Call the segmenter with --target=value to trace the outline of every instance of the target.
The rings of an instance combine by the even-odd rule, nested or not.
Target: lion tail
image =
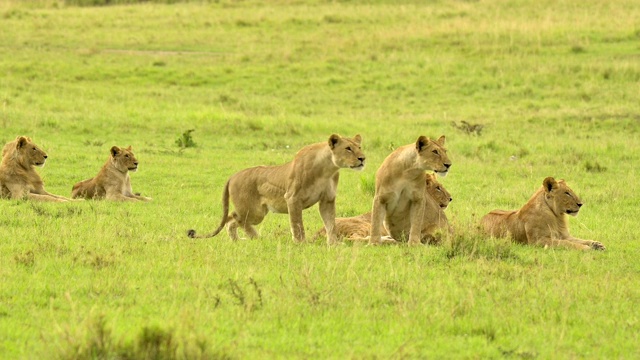
[[[196,234],[196,231],[193,229],[188,230],[187,234],[189,238],[208,238],[216,236],[225,226],[227,222],[232,219],[229,216],[229,201],[230,197],[229,192],[229,187],[230,179],[224,187],[222,200],[223,206],[223,215],[219,227],[213,232],[211,234],[201,235]]]

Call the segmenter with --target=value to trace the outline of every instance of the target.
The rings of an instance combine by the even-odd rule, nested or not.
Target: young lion
[[[15,140],[6,144],[3,148],[3,157],[0,166],[0,197],[4,198],[21,199],[27,198],[33,200],[42,201],[61,202],[70,201],[67,198],[49,193],[44,188],[44,184],[39,174],[35,171],[34,166],[43,167],[47,158],[47,154],[31,141],[30,137],[18,136]]]
[[[133,193],[129,173],[137,171],[138,167],[138,161],[132,151],[131,146],[124,148],[113,146],[110,151],[110,156],[96,177],[79,182],[74,185],[72,189],[72,198],[99,199],[106,198],[107,200],[128,201],[150,201],[153,199],[142,196]]]
[[[426,184],[426,190],[424,194],[425,200],[425,205],[421,241],[424,243],[435,243],[439,240],[434,236],[436,231],[440,229],[444,229],[451,233],[452,230],[448,224],[448,220],[444,211],[452,200],[450,193],[436,180],[436,176],[432,174],[425,174]],[[365,240],[370,236],[371,222],[371,212],[357,216],[345,218],[336,218],[336,228],[339,236],[352,240]],[[409,221],[409,214],[400,214],[392,218],[389,223],[385,223],[385,228],[381,228],[381,234],[386,241],[389,241],[389,233],[386,228],[389,227],[399,227],[403,228],[407,227],[404,223]],[[322,228],[316,236],[324,235],[326,229]]]
[[[237,239],[237,228],[241,227],[249,237],[253,238],[258,235],[253,225],[260,224],[269,211],[276,213],[288,213],[293,239],[299,242],[305,241],[305,234],[303,224],[302,211],[318,202],[321,216],[327,232],[327,243],[332,244],[338,241],[335,226],[335,200],[340,168],[363,169],[365,162],[365,156],[361,150],[361,138],[358,134],[352,139],[333,134],[327,141],[306,146],[297,153],[293,161],[279,166],[259,166],[243,170],[233,175],[226,183],[223,194],[223,215],[219,227],[210,235],[196,235],[195,230],[188,230],[188,236],[192,238],[212,237],[218,234],[228,222],[228,235],[233,239]],[[229,198],[234,202],[235,210],[229,217]]]
[[[408,244],[413,245],[421,244],[422,225],[424,209],[424,194],[426,185],[424,179],[425,171],[432,170],[441,176],[446,176],[451,164],[444,147],[445,141],[445,136],[441,136],[438,140],[434,141],[424,136],[420,136],[415,143],[400,147],[390,154],[383,162],[376,174],[376,189],[373,202],[370,245],[376,245],[381,243],[381,231],[383,220],[394,222],[400,217],[409,217],[409,220],[388,229],[392,238],[399,240],[408,233]]]
[[[576,193],[567,186],[564,180],[556,181],[552,176],[544,179],[542,188],[538,190],[524,206],[518,210],[507,211],[503,210],[494,210],[483,217],[481,221],[484,231],[492,236],[503,237],[510,237],[519,243],[558,247],[560,246],[577,249],[586,249],[605,250],[605,246],[601,242],[580,239],[570,236],[568,227],[567,214],[576,216],[583,203]]]

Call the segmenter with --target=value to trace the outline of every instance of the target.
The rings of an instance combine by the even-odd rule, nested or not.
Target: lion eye
[[[350,152],[352,152],[352,151],[351,147],[346,147],[346,150]]]
[[[437,155],[439,155],[439,154],[438,150],[433,150],[432,152]]]
[[[127,155],[125,155],[126,158],[130,158],[129,157],[128,153]]]

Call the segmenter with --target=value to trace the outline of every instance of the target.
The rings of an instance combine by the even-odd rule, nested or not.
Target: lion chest
[[[304,209],[312,206],[321,200],[331,201],[335,199],[337,191],[337,187],[338,181],[337,177],[309,177],[302,180],[304,181],[293,181],[288,184],[288,188],[285,197],[296,203],[301,204]]]

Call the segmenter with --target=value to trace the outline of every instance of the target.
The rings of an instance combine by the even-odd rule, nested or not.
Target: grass
[[[141,170],[131,176],[134,190],[154,199],[152,203],[122,204],[89,201],[69,204],[45,204],[6,200],[0,203],[0,358],[199,358],[203,359],[271,357],[308,358],[637,358],[640,324],[636,309],[639,300],[637,165],[640,160],[640,105],[636,99],[640,74],[640,6],[634,1],[544,2],[461,1],[423,2],[359,1],[218,1],[90,7],[88,3],[53,1],[0,3],[0,143],[28,134],[49,153],[48,165],[39,170],[50,192],[69,196],[73,183],[95,175],[113,146],[133,146]],[[224,182],[233,173],[249,166],[285,163],[302,145],[326,140],[330,134],[362,135],[368,164],[363,173],[342,171],[337,202],[338,216],[350,216],[370,211],[375,170],[392,149],[414,141],[420,135],[445,136],[453,165],[450,176],[442,180],[454,199],[447,211],[457,235],[442,245],[421,248],[344,246],[327,248],[322,241],[300,245],[292,243],[287,216],[270,214],[260,226],[261,240],[231,242],[225,233],[205,242],[186,239],[185,230],[211,231],[221,216],[220,198]],[[607,252],[580,252],[526,247],[476,234],[478,218],[493,208],[516,208],[523,205],[547,175],[565,179],[586,203],[579,217],[570,219],[572,235],[604,242]],[[308,237],[323,225],[315,207],[303,214]],[[461,124],[483,125],[477,134]]]

